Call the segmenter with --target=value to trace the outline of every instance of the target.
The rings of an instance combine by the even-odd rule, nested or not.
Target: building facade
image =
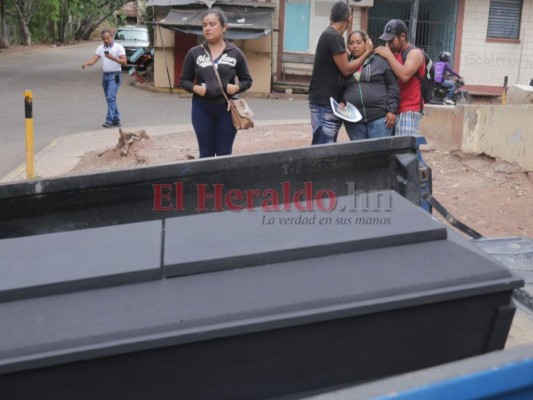
[[[501,93],[506,77],[509,86],[516,84],[527,84],[533,77],[533,37],[530,33],[533,23],[533,0],[348,0],[353,16],[352,29],[365,29],[376,45],[380,44],[378,39],[385,24],[391,18],[403,19],[409,27],[410,41],[425,50],[435,61],[440,51],[445,50],[451,52],[453,66],[465,79],[469,90],[480,93]],[[310,78],[316,44],[321,33],[329,25],[329,14],[331,7],[337,0],[265,0],[261,1],[197,0],[149,0],[147,6],[155,7],[156,22],[165,19],[171,8],[204,8],[214,5],[221,8],[239,7],[246,12],[266,8],[271,14],[271,32],[260,38],[242,40],[237,42],[248,56],[254,78],[253,92],[267,93],[274,89],[297,85],[305,86]],[[190,37],[186,40],[162,29],[162,35],[167,35],[166,67],[171,61],[173,74],[170,84],[175,85],[177,74],[184,49],[176,53],[175,48],[181,46],[186,48],[200,39]],[[169,81],[163,67],[162,50],[160,42],[156,55],[156,85],[169,86]]]
[[[203,42],[202,29],[202,14],[210,7],[214,5],[223,10],[228,18],[228,29],[225,36],[241,49],[246,56],[251,73],[254,79],[253,92],[260,93],[270,93],[272,72],[272,53],[273,45],[272,38],[274,15],[277,6],[271,2],[261,1],[239,0],[149,0],[146,5],[154,7],[154,34],[155,40],[154,83],[155,87],[177,87],[181,75],[184,59],[189,49]]]

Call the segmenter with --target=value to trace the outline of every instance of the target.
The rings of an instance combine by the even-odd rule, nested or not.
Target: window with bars
[[[490,0],[489,20],[488,23],[487,38],[519,39],[520,33],[520,25],[522,10],[522,6],[523,0]]]

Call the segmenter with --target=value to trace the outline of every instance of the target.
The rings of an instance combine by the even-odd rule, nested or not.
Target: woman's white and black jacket
[[[387,112],[397,113],[399,102],[399,86],[396,78],[392,71],[391,67],[385,59],[377,55],[371,55],[365,62],[359,72],[346,79],[343,100],[351,103],[356,106],[363,116],[363,122],[369,122],[379,118],[385,117]]]
[[[204,97],[194,94],[192,96],[211,103],[222,104],[226,102],[212,66],[211,56],[205,53],[210,54],[208,44],[205,42],[200,45],[194,47],[189,50],[185,58],[183,68],[182,75],[180,79],[180,87],[187,91],[193,93],[193,85],[206,85],[206,93]],[[239,93],[243,92],[250,88],[252,84],[252,78],[250,74],[245,56],[237,46],[226,41],[226,46],[220,57],[214,60],[224,88],[227,88],[228,83],[235,84],[238,77]]]

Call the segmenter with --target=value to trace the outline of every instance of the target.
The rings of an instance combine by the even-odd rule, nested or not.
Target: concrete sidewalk
[[[108,149],[116,145],[118,141],[118,128],[111,129],[103,129],[85,132],[64,136],[52,142],[34,156],[35,174],[38,178],[49,178],[63,175],[69,172],[77,165],[81,158],[86,152],[100,150]],[[188,124],[179,124],[148,126],[130,127],[123,127],[124,131],[133,132],[144,128],[150,137],[155,137],[170,134],[178,134],[182,132],[194,130],[190,123]],[[26,180],[26,164],[24,163],[18,167],[7,175],[0,179],[0,183],[4,183],[23,180]],[[300,124],[304,124],[309,123],[309,120],[269,120],[267,121],[257,121],[255,127]]]
[[[118,138],[118,128],[111,129],[103,129],[78,133],[77,134],[67,135],[53,141],[42,150],[36,154],[34,158],[35,164],[35,175],[40,178],[48,178],[62,175],[72,170],[78,163],[83,155],[89,151],[101,150],[112,147],[117,144]],[[122,128],[128,131],[136,131],[140,129],[144,129],[148,132],[150,136],[156,136],[184,131],[192,128],[192,124],[183,124],[181,125],[164,125],[145,127],[128,127]],[[26,164],[24,163],[8,174],[0,180],[0,183],[4,183],[26,179]]]

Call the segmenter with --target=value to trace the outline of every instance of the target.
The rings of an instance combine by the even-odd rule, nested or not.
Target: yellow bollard
[[[34,170],[34,143],[33,120],[33,110],[32,91],[26,89],[25,94],[25,128],[26,138],[26,165],[27,179],[33,179],[35,175]]]
[[[508,76],[505,76],[504,81],[502,96],[502,105],[506,105],[507,104],[507,100],[508,82]]]

